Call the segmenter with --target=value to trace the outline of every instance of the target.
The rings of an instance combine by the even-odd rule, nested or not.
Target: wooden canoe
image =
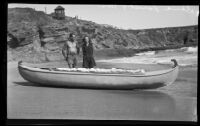
[[[171,68],[164,70],[153,71],[145,72],[145,74],[121,74],[99,73],[93,73],[75,72],[57,71],[50,69],[44,69],[40,68],[30,67],[23,65],[21,61],[18,64],[18,69],[21,76],[26,80],[33,83],[45,86],[62,86],[67,87],[90,88],[94,88],[101,89],[99,88],[108,89],[153,89],[172,84],[176,79],[177,78],[179,69],[177,61],[174,59],[170,60],[174,62],[174,66]]]

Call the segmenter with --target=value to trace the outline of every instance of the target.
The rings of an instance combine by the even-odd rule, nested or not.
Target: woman
[[[96,64],[96,63],[93,56],[93,45],[90,38],[87,36],[86,35],[83,39],[82,51],[83,53],[83,65],[82,63],[83,68],[92,68],[97,65]]]

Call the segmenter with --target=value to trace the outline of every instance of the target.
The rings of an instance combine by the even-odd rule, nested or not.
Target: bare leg
[[[71,68],[73,67],[73,65],[68,63],[68,67]]]
[[[73,62],[73,68],[75,68],[77,64],[77,60],[76,57],[74,57]]]

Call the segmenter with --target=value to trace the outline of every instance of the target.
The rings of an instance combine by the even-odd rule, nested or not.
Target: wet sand
[[[160,120],[171,121],[169,120],[178,121],[196,121],[197,119],[196,110],[197,112],[197,67],[181,67],[180,70],[179,75],[175,83],[169,86],[157,89],[151,90],[102,90],[88,89],[66,88],[44,87],[40,86],[36,86],[26,81],[19,75],[16,62],[8,62],[7,89],[7,113],[8,119],[84,119],[127,120]],[[127,64],[107,64],[99,63],[99,66],[106,67],[133,67],[133,65]],[[52,67],[57,66],[62,67],[66,65],[65,63],[49,63],[47,64],[43,64],[43,66],[48,67]],[[37,65],[42,67],[42,64]],[[142,68],[146,65],[141,65]]]

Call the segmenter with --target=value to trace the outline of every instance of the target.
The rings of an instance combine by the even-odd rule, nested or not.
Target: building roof
[[[54,9],[57,10],[63,10],[65,9],[61,6],[58,6]]]

